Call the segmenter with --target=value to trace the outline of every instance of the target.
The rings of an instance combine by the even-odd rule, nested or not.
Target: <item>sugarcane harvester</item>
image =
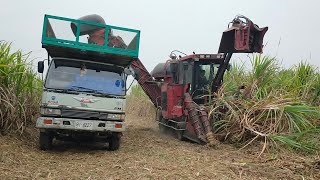
[[[209,119],[207,110],[204,105],[209,103],[210,99],[214,97],[214,93],[217,92],[222,83],[224,74],[230,67],[229,63],[233,53],[262,53],[264,36],[269,27],[260,28],[245,16],[237,16],[229,24],[227,30],[223,32],[218,53],[219,54],[196,54],[186,55],[182,57],[176,55],[180,51],[173,51],[170,55],[170,59],[163,63],[159,63],[150,74],[139,59],[132,62],[131,67],[135,73],[135,78],[157,109],[157,114],[156,119],[159,124],[160,131],[165,131],[171,128],[176,134],[179,139],[187,139],[202,144],[210,143],[215,144],[218,142],[213,134],[212,123],[215,119]]]

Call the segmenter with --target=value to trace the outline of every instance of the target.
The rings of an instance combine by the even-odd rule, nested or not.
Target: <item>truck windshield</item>
[[[125,76],[122,68],[116,66],[112,66],[100,63],[73,60],[59,59],[54,59],[50,66],[47,76],[45,84],[45,88],[56,89],[73,90],[83,92],[87,92],[99,94],[114,95],[125,95]]]

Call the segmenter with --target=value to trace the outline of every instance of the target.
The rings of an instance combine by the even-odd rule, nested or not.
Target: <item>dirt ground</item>
[[[187,142],[180,141],[169,135],[160,134],[156,123],[150,118],[146,118],[127,116],[128,130],[124,133],[120,150],[113,152],[108,151],[100,144],[55,143],[54,150],[47,152],[39,151],[34,136],[28,137],[29,141],[22,141],[10,136],[0,136],[0,179],[234,179],[320,179],[320,160],[319,155],[297,156],[290,152],[279,155],[267,153],[261,158],[257,158],[260,150],[255,147],[250,147],[240,151],[236,148],[230,145],[223,144],[215,149]]]

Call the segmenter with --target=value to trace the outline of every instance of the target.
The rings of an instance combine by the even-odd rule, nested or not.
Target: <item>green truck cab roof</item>
[[[138,58],[139,49],[140,31],[138,30],[114,26],[92,22],[55,16],[49,15],[45,15],[44,20],[42,36],[42,47],[45,48],[51,57],[60,57],[80,59],[85,59],[103,62],[124,66],[128,66],[130,63]],[[82,28],[90,26],[93,31],[83,33]]]

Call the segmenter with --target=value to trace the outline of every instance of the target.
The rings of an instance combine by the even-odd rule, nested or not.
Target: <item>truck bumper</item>
[[[39,117],[37,120],[36,127],[42,129],[58,129],[86,131],[97,132],[97,131],[102,132],[110,131],[111,132],[121,132],[125,131],[126,127],[126,126],[125,122],[107,121],[91,120],[75,119],[65,118],[45,117]]]

